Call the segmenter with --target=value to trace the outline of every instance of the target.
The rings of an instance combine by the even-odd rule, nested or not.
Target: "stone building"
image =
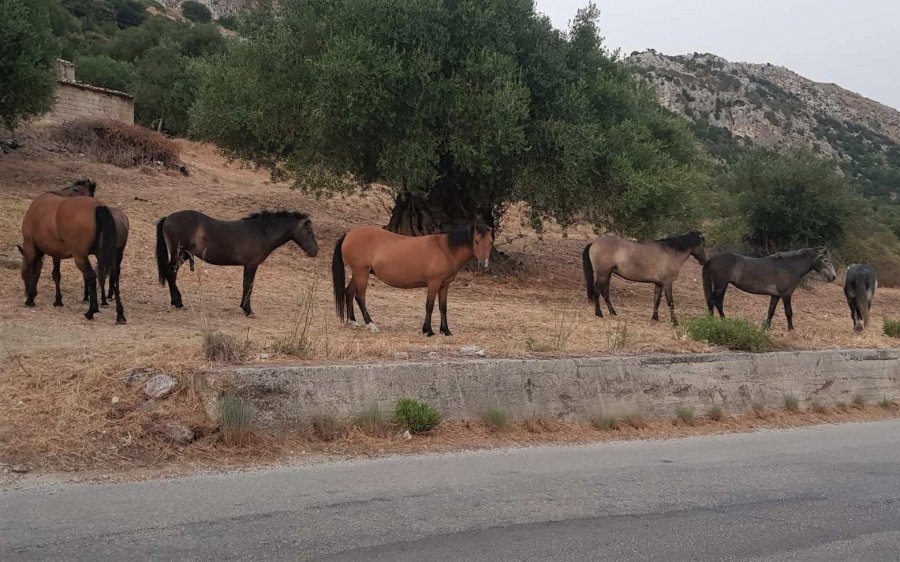
[[[75,78],[75,64],[58,58],[57,63],[57,81],[56,100],[52,109],[41,118],[41,122],[56,124],[82,118],[105,118],[129,124],[134,124],[134,97],[126,93],[99,87],[79,82]]]

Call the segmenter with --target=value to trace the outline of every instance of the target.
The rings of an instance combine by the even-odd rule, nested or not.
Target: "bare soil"
[[[385,224],[389,216],[390,193],[377,186],[365,194],[320,200],[271,182],[267,174],[227,162],[209,145],[179,140],[191,176],[150,167],[122,169],[56,150],[40,128],[22,133],[23,148],[0,159],[0,462],[9,459],[43,469],[120,468],[164,465],[173,461],[215,464],[228,456],[219,443],[215,426],[204,416],[192,384],[193,374],[207,363],[202,347],[203,332],[210,330],[228,333],[247,343],[246,362],[354,362],[394,359],[400,351],[412,357],[432,353],[453,358],[465,346],[476,345],[492,356],[533,356],[666,352],[687,353],[713,350],[710,346],[687,339],[666,322],[650,322],[653,287],[614,279],[611,292],[620,317],[596,319],[584,293],[579,252],[594,235],[585,225],[565,231],[552,225],[540,236],[526,226],[521,208],[511,208],[496,245],[519,266],[509,275],[462,272],[449,291],[449,322],[455,336],[424,339],[420,331],[424,310],[424,290],[395,290],[373,279],[368,294],[369,307],[380,333],[341,326],[334,314],[329,269],[334,241],[349,228],[365,224]],[[111,309],[90,322],[83,318],[81,275],[70,260],[62,267],[64,308],[53,308],[49,262],[45,265],[35,309],[25,308],[16,244],[21,241],[20,220],[33,196],[66,185],[76,177],[89,177],[98,183],[97,197],[127,212],[132,226],[120,286],[129,324],[117,327]],[[240,311],[241,269],[198,265],[196,273],[183,268],[178,279],[187,308],[176,311],[169,306],[168,290],[158,285],[154,254],[155,222],[178,209],[195,209],[220,218],[235,219],[264,208],[310,212],[321,249],[312,259],[292,245],[278,249],[259,269],[252,299],[256,318],[246,319]],[[900,310],[900,289],[879,289],[873,314],[875,328],[866,334],[854,334],[839,281],[831,284],[813,281],[794,296],[796,333],[788,334],[780,308],[771,335],[776,348],[891,347],[896,342],[880,333],[880,320]],[[179,379],[179,388],[171,398],[149,406],[138,388],[125,386],[119,374],[134,366],[158,367]],[[680,317],[705,314],[699,266],[692,260],[686,263],[674,290]],[[300,357],[273,352],[273,345],[288,338],[298,322],[302,300],[315,287],[308,351]],[[731,290],[726,297],[726,313],[762,321],[769,299]],[[199,441],[186,447],[171,444],[162,435],[162,427],[175,419],[198,429]],[[453,434],[453,425],[435,435],[434,447]],[[515,442],[510,433],[502,435],[503,443]],[[558,431],[552,441],[566,441]]]

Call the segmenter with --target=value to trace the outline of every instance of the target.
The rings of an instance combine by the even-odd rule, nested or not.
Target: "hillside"
[[[210,10],[216,19],[226,16],[233,15],[250,7],[257,2],[254,0],[197,0],[198,2],[207,6]],[[161,0],[160,3],[168,8],[177,8],[182,4],[183,0]]]
[[[728,159],[739,146],[750,143],[776,149],[803,146],[842,160],[845,171],[858,182],[864,193],[871,197],[894,200],[900,190],[900,112],[836,85],[811,81],[786,68],[772,65],[731,62],[712,54],[666,55],[651,50],[632,54],[625,60],[633,71],[653,84],[664,107],[693,119],[697,133],[715,156]]]

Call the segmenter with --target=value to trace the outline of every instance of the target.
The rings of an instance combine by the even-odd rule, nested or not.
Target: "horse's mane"
[[[805,256],[813,253],[817,254],[822,248],[804,248],[800,249],[780,252],[773,254],[768,257],[779,259],[787,259],[801,256]]]
[[[478,221],[473,224],[452,227],[447,233],[448,237],[448,245],[450,249],[454,249],[469,246],[473,243],[476,232],[481,235],[487,234],[490,230],[488,226],[482,222]]]
[[[285,210],[272,211],[268,210],[264,210],[248,215],[240,220],[250,221],[269,222],[274,220],[287,218],[298,219],[304,219],[309,218],[307,214],[302,212]]]
[[[655,242],[660,244],[667,248],[680,252],[690,250],[703,242],[703,235],[698,231],[692,231],[685,234],[679,235],[657,240]]]

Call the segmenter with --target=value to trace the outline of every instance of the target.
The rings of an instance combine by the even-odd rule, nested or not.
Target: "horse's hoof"
[[[451,336],[453,335],[449,329],[447,330],[442,330],[440,331],[442,335],[447,336]]]
[[[107,307],[108,307],[108,302],[104,302],[106,301],[103,302],[102,301],[100,306]]]
[[[425,332],[426,337],[432,337],[436,334],[432,331],[427,331],[429,332]]]
[[[57,301],[53,303],[54,308],[55,307],[62,307],[63,305],[63,303],[61,301]]]
[[[127,319],[123,316],[122,317],[118,317],[116,320],[116,324],[119,325],[123,325],[127,323]]]
[[[245,313],[245,317],[249,319],[255,319],[256,317],[255,313],[251,313]]]
[[[349,325],[354,328],[359,328],[360,326],[360,325],[356,320],[352,320],[348,322],[348,326]]]
[[[379,330],[376,325],[372,322],[370,322],[367,326],[370,331],[371,332],[375,333],[379,332]]]
[[[659,317],[651,317],[651,321],[655,322],[659,322]]]
[[[25,304],[26,307],[31,308],[35,308],[35,306],[36,306],[34,301],[26,301]]]
[[[93,320],[94,313],[85,313],[84,315],[87,320]]]
[[[181,309],[184,307],[183,303],[172,303],[172,307],[173,306],[177,309]]]

